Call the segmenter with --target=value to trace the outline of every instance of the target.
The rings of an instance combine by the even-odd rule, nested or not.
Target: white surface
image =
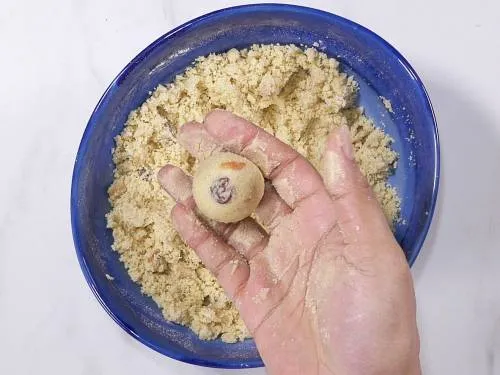
[[[2,0],[0,7],[0,128],[0,158],[2,162],[0,201],[0,374],[224,374],[228,372],[191,366],[171,360],[143,346],[121,330],[101,308],[85,283],[76,260],[70,231],[69,210],[70,180],[75,153],[89,115],[108,84],[127,62],[149,43],[173,27],[205,12],[238,3],[229,1],[106,1],[54,0],[34,1]],[[317,0],[300,2],[345,16],[370,28],[395,45],[409,60],[421,76],[429,90],[437,115],[442,143],[442,181],[439,206],[431,233],[414,268],[422,343],[422,364],[426,375],[500,375],[500,98],[498,92],[500,84],[500,3],[496,1],[388,1]],[[241,374],[265,374],[263,369],[237,372]]]

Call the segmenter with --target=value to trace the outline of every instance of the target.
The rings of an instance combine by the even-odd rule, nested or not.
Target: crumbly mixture
[[[383,96],[379,96],[384,106],[387,110],[388,112],[393,113],[394,113],[392,106],[392,102],[388,99]]]
[[[301,49],[295,46],[256,45],[244,50],[231,50],[226,53],[200,58],[171,84],[159,86],[145,103],[130,114],[123,132],[117,138],[113,156],[116,166],[113,184],[109,187],[109,197],[112,207],[107,218],[114,237],[113,249],[118,252],[132,279],[141,285],[143,293],[152,297],[161,308],[166,319],[191,327],[203,339],[221,338],[227,342],[234,342],[248,337],[248,332],[237,311],[208,270],[203,266],[193,250],[185,245],[172,226],[169,213],[174,203],[157,183],[156,174],[163,165],[172,163],[192,174],[196,162],[176,141],[176,133],[183,123],[194,120],[201,121],[208,112],[216,108],[227,109],[257,124],[293,147],[309,159],[314,166],[318,167],[327,134],[342,124],[347,124],[351,130],[356,160],[372,185],[389,221],[395,221],[399,211],[399,200],[394,189],[387,184],[387,177],[395,166],[397,155],[390,148],[391,139],[374,125],[355,104],[357,85],[353,79],[340,72],[338,62],[313,48]]]

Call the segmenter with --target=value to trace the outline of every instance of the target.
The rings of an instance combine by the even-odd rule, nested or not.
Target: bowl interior
[[[106,310],[123,328],[148,346],[171,357],[200,365],[231,368],[261,366],[262,362],[252,340],[230,345],[219,341],[201,341],[188,329],[164,320],[159,309],[151,298],[142,295],[139,286],[132,282],[118,256],[111,248],[113,234],[106,228],[105,215],[110,209],[106,191],[113,179],[112,150],[115,136],[120,133],[130,111],[138,107],[158,84],[169,82],[186,68],[196,57],[233,48],[243,48],[255,43],[270,43],[315,45],[330,56],[338,58],[344,71],[354,75],[360,86],[360,103],[375,122],[394,138],[394,149],[401,154],[395,175],[389,180],[397,189],[402,199],[402,222],[396,227],[396,236],[411,264],[417,256],[428,228],[434,207],[438,172],[438,149],[434,118],[427,96],[414,72],[392,48],[371,32],[347,20],[316,10],[290,6],[260,5],[233,8],[213,13],[186,24],[157,40],[132,61],[109,87],[93,113],[79,149],[74,172],[71,201],[74,238],[78,256],[87,281]],[[394,114],[388,112],[378,97],[383,96],[391,100]],[[106,274],[114,279],[109,281]]]

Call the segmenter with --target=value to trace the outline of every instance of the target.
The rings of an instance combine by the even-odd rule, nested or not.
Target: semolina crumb
[[[394,113],[391,101],[383,96],[379,96],[384,106],[387,110],[388,112],[393,113]]]

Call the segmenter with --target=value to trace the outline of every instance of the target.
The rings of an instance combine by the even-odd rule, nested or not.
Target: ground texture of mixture
[[[197,162],[176,143],[176,132],[183,123],[194,120],[201,121],[208,112],[217,108],[227,109],[255,123],[292,146],[309,159],[314,166],[318,167],[327,134],[334,128],[346,123],[351,131],[357,162],[373,187],[389,221],[394,221],[398,216],[399,200],[394,189],[385,182],[396,164],[397,154],[390,149],[390,138],[372,124],[355,105],[357,85],[353,79],[340,72],[338,62],[313,48],[301,49],[295,46],[262,45],[239,51],[234,49],[222,54],[199,58],[183,75],[177,76],[172,84],[158,87],[141,107],[131,113],[123,131],[116,139],[116,147],[113,155],[116,166],[114,182],[108,190],[112,208],[107,218],[114,237],[113,249],[119,253],[132,279],[141,285],[143,293],[152,297],[161,308],[166,319],[191,327],[203,339],[213,339],[220,336],[225,342],[234,342],[248,337],[248,332],[237,311],[218,284],[193,251],[184,244],[172,226],[169,213],[174,203],[161,188],[156,179],[157,171],[167,163],[177,165],[192,174]]]

